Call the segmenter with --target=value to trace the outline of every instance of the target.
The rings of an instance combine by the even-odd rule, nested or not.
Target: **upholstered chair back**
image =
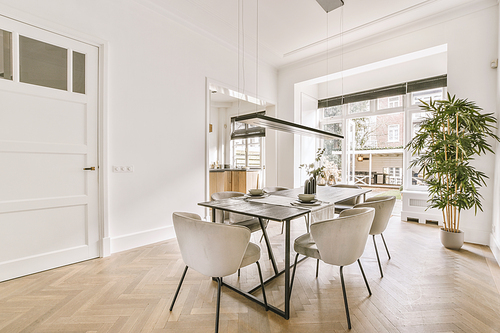
[[[313,223],[310,227],[312,236],[315,242],[322,260],[329,264],[341,266],[349,265],[358,260],[364,251],[369,232],[375,213],[374,208],[357,208],[342,211],[338,218]]]
[[[376,197],[367,198],[365,202],[355,205],[355,208],[370,207],[375,209],[375,215],[373,223],[370,231],[370,235],[376,235],[381,233],[385,230],[387,226],[393,210],[396,200],[396,196],[374,196]]]
[[[235,273],[239,268],[249,242],[251,233],[249,229],[241,226],[224,224],[202,221],[198,215],[190,213],[177,212],[173,214],[173,223],[178,242],[183,260],[188,267],[193,269],[204,275],[215,277],[222,277]]]

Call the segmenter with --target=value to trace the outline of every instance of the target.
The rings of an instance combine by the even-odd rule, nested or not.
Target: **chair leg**
[[[389,259],[391,259],[390,252],[389,254],[388,248],[385,241],[383,234],[381,232],[381,235],[386,251]]]
[[[363,269],[361,263],[359,259],[357,260],[363,277],[365,282],[365,284],[369,293],[370,297],[372,294],[372,292],[371,291],[367,280]]]
[[[219,277],[218,280],[218,284],[217,301],[216,316],[215,329],[215,333],[218,333],[219,325],[220,307],[221,288],[222,284],[222,277]]]
[[[188,269],[188,268],[187,264],[184,270],[183,274],[181,278],[175,294],[173,299],[169,310],[172,311],[173,307],[179,292],[184,279]]]
[[[238,277],[240,277],[240,269],[238,269]]]
[[[267,301],[264,284],[261,269],[260,264],[257,260],[256,262],[258,269],[261,286],[262,291],[263,295],[263,299],[265,304],[265,308],[267,312],[268,310],[268,306]]]
[[[316,272],[316,278],[318,278],[319,268],[319,261],[321,260],[317,259]]]
[[[345,309],[347,318],[348,325],[348,329],[351,329],[351,324],[348,306],[348,304],[345,286],[343,272],[343,266],[340,266],[340,270],[341,282],[344,300]]]
[[[297,253],[295,259],[294,266],[293,270],[292,275],[290,286],[290,294],[289,296],[291,300],[291,296],[292,290],[295,274],[299,253]]]
[[[373,241],[375,249],[378,262],[380,272],[381,276],[382,277],[383,277],[383,273],[381,265],[379,256],[377,247],[375,239],[375,235],[373,235]]]

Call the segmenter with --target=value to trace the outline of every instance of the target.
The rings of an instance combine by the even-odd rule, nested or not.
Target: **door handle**
[[[83,170],[90,171],[95,171],[95,167],[89,167],[87,168],[83,168]]]

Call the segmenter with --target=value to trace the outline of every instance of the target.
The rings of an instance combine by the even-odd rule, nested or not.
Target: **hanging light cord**
[[[343,7],[341,7],[340,20],[340,33],[341,53],[341,94],[343,100],[344,91],[343,74]]]
[[[256,96],[257,102],[258,100],[258,74],[259,65],[258,60],[259,52],[258,54],[259,48],[259,0],[256,0],[256,49]],[[256,111],[258,111],[259,104],[260,103],[256,102]]]

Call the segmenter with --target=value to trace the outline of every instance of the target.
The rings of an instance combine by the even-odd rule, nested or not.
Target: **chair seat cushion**
[[[258,261],[260,258],[261,251],[259,246],[251,242],[250,241],[247,248],[241,263],[240,268],[254,263]]]
[[[337,214],[344,210],[348,209],[352,209],[354,206],[355,205],[350,205],[346,204],[336,203],[335,206],[335,213],[337,213]]]
[[[258,218],[251,218],[249,219],[237,222],[230,222],[230,224],[238,225],[247,227],[252,233],[261,229],[260,224]]]
[[[321,259],[320,254],[317,247],[315,242],[311,235],[309,233],[301,236],[295,239],[294,244],[294,248],[295,252],[303,255],[317,259]]]

